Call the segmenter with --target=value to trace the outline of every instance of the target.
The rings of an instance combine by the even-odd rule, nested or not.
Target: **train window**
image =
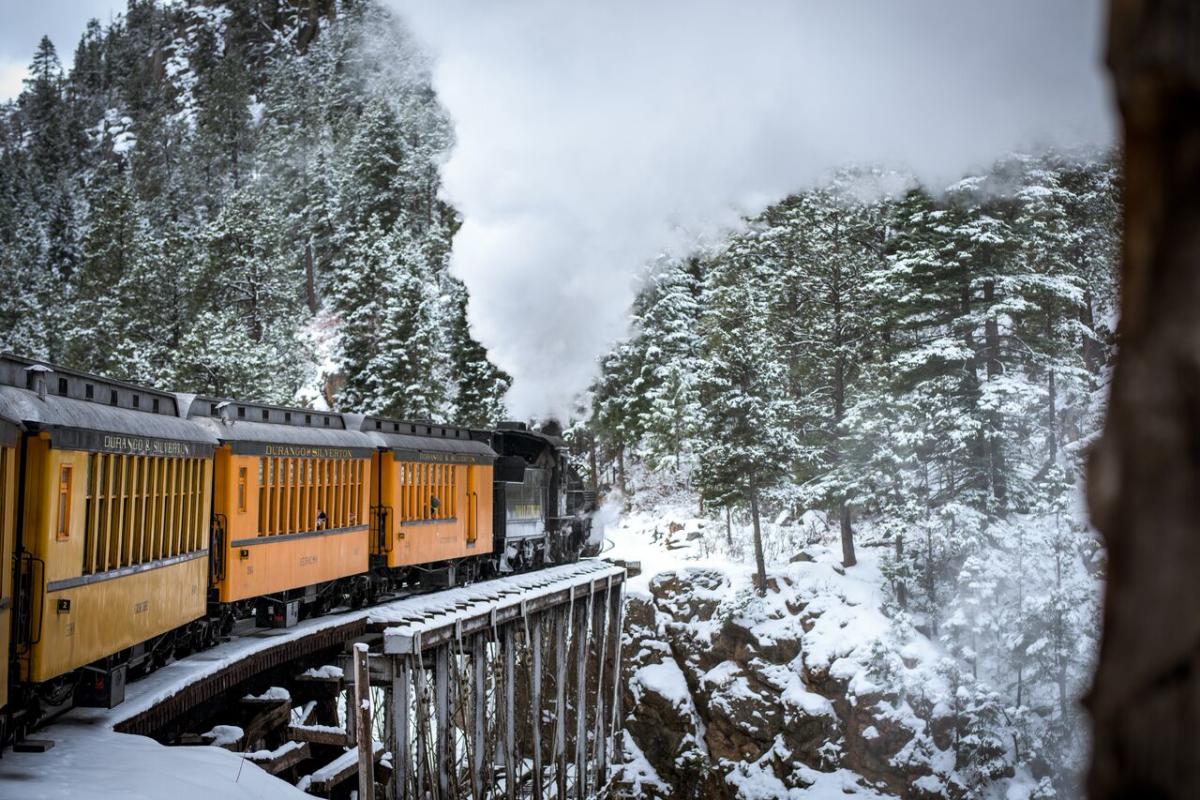
[[[72,467],[64,464],[60,469],[60,476],[58,493],[56,540],[61,541],[70,539],[70,511],[71,501]]]
[[[247,471],[246,467],[240,467],[238,474],[238,509],[239,513],[245,513],[246,509],[247,493]]]
[[[330,418],[327,416],[323,418],[323,424],[328,427],[330,424]]]
[[[526,468],[523,481],[519,483],[505,483],[506,530],[510,537],[541,536],[544,528],[543,519],[546,502],[547,476],[544,469]]]
[[[152,402],[152,410],[155,414],[160,412],[160,399],[154,398]]]
[[[110,404],[114,406],[118,405],[119,399],[117,390],[110,390]]]
[[[307,425],[311,425],[312,423],[312,415],[310,414],[306,414],[305,417],[305,424]]]
[[[292,416],[291,412],[285,412],[284,417],[284,422],[290,424],[292,420]]]
[[[245,418],[246,414],[246,410],[245,407],[238,407],[237,413],[239,418]]]
[[[89,383],[90,384],[85,384],[85,398],[88,400],[93,400],[95,392],[94,391],[94,385]]]
[[[94,574],[207,549],[205,484],[211,465],[207,459],[101,454],[91,454],[89,458],[83,573]]]
[[[68,392],[68,380],[64,377],[60,377],[58,380],[58,393],[63,396],[67,396]]]
[[[261,413],[261,417],[263,421],[269,421],[269,409],[262,409]]]
[[[459,467],[448,464],[426,464],[405,462],[399,464],[398,481],[398,519],[402,522],[441,521],[454,519],[457,512]]]
[[[315,459],[262,457],[259,468],[259,536],[285,535],[329,528],[334,529],[356,526],[362,518],[366,492],[366,462],[361,459]]]
[[[140,408],[140,395],[134,394],[132,397],[132,405],[134,409]]]
[[[375,429],[378,430],[382,430],[382,426],[383,424],[381,420],[375,420]]]

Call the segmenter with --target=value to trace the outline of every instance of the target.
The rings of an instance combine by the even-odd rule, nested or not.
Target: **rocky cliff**
[[[927,797],[963,796],[971,787],[961,768],[964,743],[952,706],[953,690],[941,677],[938,651],[926,638],[883,614],[882,579],[869,554],[848,575],[828,550],[817,546],[799,554],[791,564],[772,570],[766,596],[755,595],[747,571],[737,566],[688,566],[658,573],[631,588],[625,620],[625,722],[619,783],[625,796],[650,798]]]

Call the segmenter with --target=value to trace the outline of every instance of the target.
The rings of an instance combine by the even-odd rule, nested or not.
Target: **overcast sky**
[[[89,19],[97,18],[106,24],[113,13],[122,12],[126,5],[125,0],[0,0],[0,101],[9,100],[19,93],[35,48],[42,35],[49,35],[54,44],[65,67],[69,66],[74,51]]]
[[[1106,144],[1113,138],[1107,86],[1100,68],[1101,0],[606,0],[602,2],[437,0],[391,0],[434,54],[434,86],[455,124],[456,145],[443,169],[444,195],[464,216],[452,252],[452,269],[469,287],[471,329],[515,380],[509,403],[516,415],[561,412],[594,375],[595,361],[624,331],[639,269],[685,234],[713,233],[845,165],[868,163],[908,172],[937,189],[1017,149]]]

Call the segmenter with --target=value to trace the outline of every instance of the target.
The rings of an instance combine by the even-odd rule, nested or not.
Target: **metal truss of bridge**
[[[359,644],[360,675],[369,660],[370,684],[383,694],[383,720],[355,720],[356,741],[363,740],[368,724],[384,740],[358,748],[360,765],[369,772],[379,750],[391,753],[387,790],[388,798],[590,798],[605,793],[614,731],[620,716],[620,635],[624,568],[594,561],[439,594],[408,613],[398,604],[387,609],[382,640],[366,658],[367,645]],[[360,688],[358,702],[346,704],[353,710],[380,706],[367,702]],[[375,779],[360,772],[360,786]]]

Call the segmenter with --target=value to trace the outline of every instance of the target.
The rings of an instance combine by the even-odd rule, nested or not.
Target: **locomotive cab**
[[[594,505],[594,495],[590,502],[582,490],[582,483],[567,459],[565,444],[559,436],[557,426],[544,426],[542,431],[532,431],[522,422],[504,422],[489,436],[493,448],[499,455],[496,472],[495,510],[496,548],[500,556],[499,568],[502,572],[529,569],[548,563],[562,563],[576,560],[586,551]]]

